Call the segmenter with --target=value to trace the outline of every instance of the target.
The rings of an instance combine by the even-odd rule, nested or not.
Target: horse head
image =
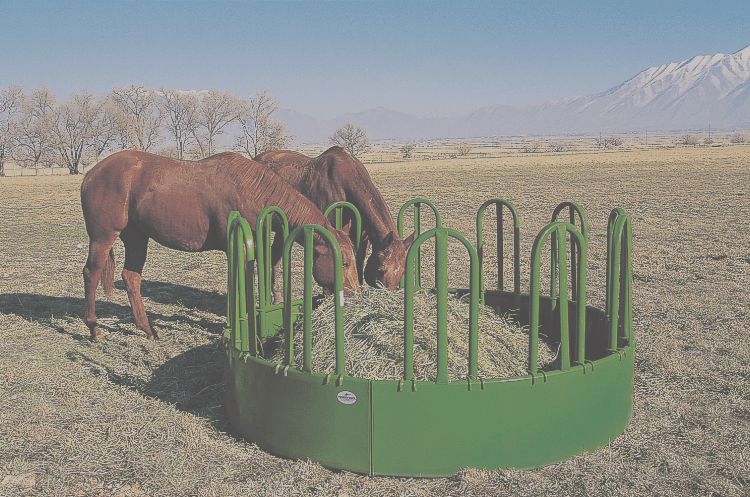
[[[360,292],[360,288],[356,264],[355,247],[349,235],[350,223],[341,230],[336,230],[328,226],[330,232],[334,235],[341,249],[344,293],[349,296]],[[316,282],[322,287],[325,295],[333,294],[335,281],[334,274],[334,262],[333,253],[327,243],[323,242],[314,246],[313,267],[313,276]]]
[[[367,262],[364,272],[364,278],[368,285],[375,287],[383,287],[390,290],[394,290],[398,289],[400,281],[404,274],[405,270],[406,254],[413,243],[415,234],[413,233],[403,241],[398,238],[392,230],[386,236],[381,244],[377,247],[373,244],[373,251]]]

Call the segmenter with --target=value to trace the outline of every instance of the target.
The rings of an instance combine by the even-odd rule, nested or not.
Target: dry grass
[[[91,344],[81,320],[83,291],[81,273],[87,245],[78,198],[79,177],[0,178],[0,495],[88,496],[237,495],[632,495],[689,495],[738,496],[750,494],[750,231],[746,220],[750,207],[750,149],[745,146],[621,153],[420,161],[367,166],[392,209],[415,196],[431,199],[439,207],[444,223],[474,237],[474,213],[481,202],[492,197],[507,198],[519,208],[522,224],[522,254],[527,257],[534,237],[559,202],[572,199],[582,205],[590,221],[589,303],[603,306],[605,229],[609,209],[619,205],[632,215],[634,231],[634,305],[637,346],[633,420],[625,433],[601,450],[533,471],[466,469],[447,479],[371,478],[326,470],[315,463],[277,459],[238,437],[225,418],[219,338],[224,325],[226,263],[222,254],[183,254],[151,245],[143,287],[148,313],[166,339],[153,343],[135,330],[122,283],[111,298],[99,297],[98,314],[105,322],[106,343]],[[452,255],[449,271],[455,287],[465,280],[465,261]],[[119,242],[115,252],[120,268],[124,257]]]

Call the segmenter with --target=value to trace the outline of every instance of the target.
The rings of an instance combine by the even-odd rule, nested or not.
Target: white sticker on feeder
[[[346,405],[350,405],[355,403],[357,399],[355,394],[349,391],[342,391],[337,394],[337,398],[339,402]]]
[[[345,301],[344,296],[344,292],[342,289],[339,294],[339,305],[340,307],[344,307]]]

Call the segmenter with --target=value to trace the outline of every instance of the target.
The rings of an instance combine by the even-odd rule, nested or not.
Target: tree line
[[[218,136],[226,133],[230,124],[237,123],[232,149],[252,158],[265,150],[285,148],[296,138],[273,116],[279,104],[265,89],[245,99],[222,90],[185,91],[161,87],[157,90],[133,84],[100,95],[84,90],[71,94],[67,100],[59,101],[48,87],[42,85],[30,92],[19,86],[11,86],[0,90],[0,176],[5,176],[5,163],[11,161],[22,167],[36,169],[57,166],[67,167],[70,174],[79,174],[81,166],[95,164],[102,155],[124,149],[140,150],[180,159],[201,159],[216,153]]]

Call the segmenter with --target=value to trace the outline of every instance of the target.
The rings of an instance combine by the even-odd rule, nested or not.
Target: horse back
[[[182,161],[135,151],[123,151],[112,155],[97,164],[88,174],[82,185],[82,204],[87,225],[98,226],[100,230],[122,231],[128,224],[138,229],[150,238],[167,247],[184,251],[225,250],[226,219],[233,207],[237,208],[238,201],[236,188],[222,167],[222,160]]]

